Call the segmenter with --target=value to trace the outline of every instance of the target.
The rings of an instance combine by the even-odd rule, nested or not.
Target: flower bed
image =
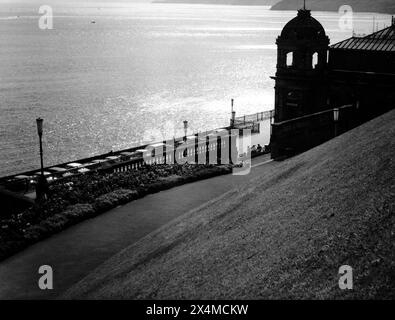
[[[28,246],[36,242],[61,231],[74,224],[146,195],[165,190],[179,185],[220,175],[230,173],[232,166],[194,165],[183,164],[185,165],[162,165],[148,166],[136,171],[106,174],[95,173],[76,177],[72,177],[52,183],[49,188],[48,199],[21,213],[0,221],[0,261]]]

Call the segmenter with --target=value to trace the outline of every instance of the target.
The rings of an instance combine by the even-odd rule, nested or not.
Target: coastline
[[[297,10],[297,6],[293,3],[282,1],[272,4],[274,5],[260,4],[255,2],[249,3],[244,2],[236,3],[229,1],[229,3],[212,3],[211,0],[206,1],[202,0],[198,1],[178,0],[155,0],[150,3],[153,4],[177,4],[200,5],[227,6],[244,6],[249,7],[254,6],[261,7],[265,7],[269,10],[276,11],[293,11],[293,12]],[[368,5],[362,5],[361,7],[357,6],[354,12],[359,13],[386,14],[390,15],[395,14],[395,7],[389,9],[385,8],[372,10],[372,4]],[[332,2],[328,2],[327,7],[322,8],[322,5],[313,3],[309,8],[311,11],[326,12],[339,12],[340,5]]]

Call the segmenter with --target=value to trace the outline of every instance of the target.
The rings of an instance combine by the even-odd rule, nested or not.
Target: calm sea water
[[[252,113],[272,109],[274,98],[274,83],[269,77],[275,73],[276,55],[275,40],[285,23],[295,16],[295,12],[276,12],[264,7],[250,7],[197,5],[103,4],[97,2],[91,5],[54,5],[54,29],[43,31],[38,28],[38,6],[0,4],[0,176],[39,167],[38,147],[35,118],[39,116],[45,118],[44,152],[47,165],[129,147],[143,142],[154,141],[182,135],[182,120],[189,120],[191,132],[214,128],[228,124],[230,115],[230,99],[235,98],[237,115]],[[313,15],[323,23],[333,43],[351,36],[351,31],[341,31],[338,26],[339,14],[318,12]],[[372,31],[372,14],[357,14],[354,25],[358,32]],[[375,14],[377,24],[389,23],[391,17]]]

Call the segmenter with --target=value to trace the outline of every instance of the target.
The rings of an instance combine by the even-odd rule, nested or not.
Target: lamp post
[[[40,177],[39,175],[38,183],[36,189],[36,191],[37,199],[41,199],[45,195],[47,183],[47,181],[44,175],[43,154],[42,142],[43,128],[43,119],[39,118],[36,119],[37,126],[37,130],[39,138],[40,152],[41,172]]]
[[[234,99],[231,99],[231,119],[230,124],[231,128],[234,128],[235,124],[235,120],[236,112],[234,110]]]
[[[338,134],[338,129],[339,113],[340,113],[338,108],[334,108],[336,109],[333,109],[334,120],[335,128],[335,138]]]
[[[188,121],[186,120],[183,121],[184,127],[184,141],[186,141],[188,126]]]

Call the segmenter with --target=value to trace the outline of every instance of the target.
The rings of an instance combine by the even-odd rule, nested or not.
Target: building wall
[[[328,114],[320,111],[351,106],[339,123],[343,132],[352,128],[356,125],[365,122],[394,108],[395,104],[395,51],[380,51],[381,46],[388,45],[389,38],[382,39],[383,45],[379,43],[380,39],[374,40],[372,44],[376,50],[370,50],[370,45],[365,43],[366,50],[328,48],[329,40],[321,33],[320,38],[307,40],[303,38],[303,34],[293,39],[281,36],[277,39],[278,51],[277,71],[275,78],[275,115],[271,140],[272,154],[273,158],[300,153],[333,137],[333,122]],[[311,59],[313,52],[318,52],[318,63],[315,67]],[[294,61],[291,65],[287,63],[287,56],[289,52],[293,52]]]
[[[273,124],[272,144],[271,145],[272,158],[277,159],[279,158],[292,156],[312,148],[329,140],[340,134],[345,132],[357,126],[360,122],[357,111],[354,106],[340,108],[339,113],[339,119],[335,123],[334,112],[332,109],[290,120]]]
[[[280,122],[288,120],[328,109],[327,108],[328,85],[325,77],[318,76],[308,78],[300,77],[276,77],[275,98],[275,122]]]
[[[332,49],[329,49],[329,70],[342,70],[366,72],[370,72],[390,74],[395,74],[395,52],[386,52],[363,50]]]

